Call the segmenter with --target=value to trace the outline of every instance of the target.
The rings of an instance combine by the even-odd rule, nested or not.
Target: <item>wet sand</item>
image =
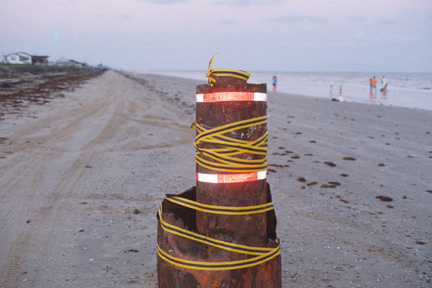
[[[188,129],[194,118],[195,86],[202,83],[198,81],[152,75],[131,75],[110,71],[43,105],[30,105],[17,114],[4,113],[0,125],[0,287],[157,287],[155,246],[156,242],[156,212],[165,193],[179,193],[195,185],[195,166],[193,144],[195,132]],[[432,189],[432,111],[340,102],[270,92],[268,96],[269,162],[268,182],[271,186],[278,222],[277,231],[282,243],[282,267],[283,287],[431,287]]]

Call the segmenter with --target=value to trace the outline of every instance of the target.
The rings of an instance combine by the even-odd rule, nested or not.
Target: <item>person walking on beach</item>
[[[272,84],[273,88],[273,92],[276,92],[277,81],[277,77],[275,76],[273,76]]]
[[[383,75],[381,80],[381,84],[382,88],[381,87],[380,92],[382,92],[385,96],[386,92],[387,84],[385,76]]]
[[[374,77],[370,79],[370,94],[372,95],[375,90],[376,93],[376,85],[377,81],[375,76],[372,76]]]

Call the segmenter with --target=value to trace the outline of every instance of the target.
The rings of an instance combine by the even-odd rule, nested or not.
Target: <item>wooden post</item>
[[[182,260],[203,263],[216,263],[248,260],[254,256],[235,253],[205,244],[186,237],[178,236],[182,233],[168,232],[165,226],[170,225],[213,239],[247,246],[276,249],[279,244],[276,235],[276,218],[274,210],[255,214],[237,215],[228,215],[198,211],[164,200],[158,219],[158,282],[160,288],[210,287],[269,288],[281,288],[281,256],[272,257],[253,266],[223,270],[211,270],[195,269],[183,264]],[[223,175],[222,177],[232,174],[226,171],[217,171],[197,164],[197,185],[177,196],[203,204],[220,207],[251,207],[272,202],[270,188],[266,181],[266,177],[244,182],[228,183],[212,183],[201,181],[198,175]],[[198,102],[196,110],[196,123],[207,130],[249,119],[266,116],[267,110],[267,101],[255,101],[234,101]],[[217,77],[214,85],[197,85],[197,94],[205,94],[219,92],[251,92],[266,93],[266,84],[248,84],[243,80],[232,77]],[[251,141],[257,140],[267,132],[267,124],[261,124],[243,128],[228,133],[230,138]],[[265,158],[265,156],[251,153],[243,153],[235,156],[240,159],[256,160]],[[218,149],[217,145],[203,142],[199,144],[199,148]],[[209,157],[201,155],[205,160],[214,161]]]
[[[237,216],[205,213],[197,211],[197,229],[199,233],[214,238],[224,238],[229,237],[237,243],[253,246],[262,246],[267,242],[266,231],[266,213],[262,213],[243,216]],[[196,188],[196,198],[198,202],[218,206],[226,206],[239,207],[260,205],[267,203],[266,179],[256,181],[235,183],[220,183],[216,184],[197,181]],[[196,122],[207,129],[218,127],[243,120],[267,115],[267,101],[243,101],[239,102],[223,101],[220,102],[202,102],[196,104]],[[257,92],[266,93],[266,84],[248,84],[244,81],[233,77],[218,77],[214,86],[206,85],[197,86],[197,94],[202,94],[218,92]],[[267,131],[267,125],[259,125],[253,130],[245,128],[231,132],[229,137],[249,141],[256,140]],[[216,172],[196,164],[196,172],[206,174],[215,174]],[[240,158],[247,159],[258,159],[263,157],[247,153],[243,153]],[[219,174],[230,174],[224,172]]]

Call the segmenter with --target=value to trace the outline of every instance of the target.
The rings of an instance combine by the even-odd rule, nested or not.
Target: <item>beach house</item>
[[[24,52],[18,52],[9,54],[3,56],[3,62],[11,64],[32,64],[32,55],[29,54]]]
[[[47,65],[48,63],[48,56],[32,55],[25,52],[18,52],[9,54],[3,56],[3,61],[4,63],[15,64],[34,64]]]

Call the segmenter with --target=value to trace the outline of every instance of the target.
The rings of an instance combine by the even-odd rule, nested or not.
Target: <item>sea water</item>
[[[272,91],[272,80],[273,76],[277,76],[277,92],[300,95],[333,99],[339,99],[341,95],[344,102],[360,102],[381,105],[405,107],[432,110],[432,73],[388,73],[344,72],[276,72],[248,71],[251,75],[248,83],[267,83],[267,87],[268,91]],[[151,73],[200,80],[207,84],[206,71],[146,71],[146,73]],[[381,87],[380,82],[384,74],[388,84],[386,93],[379,92]],[[369,79],[375,76],[377,80],[377,87],[370,93]]]

